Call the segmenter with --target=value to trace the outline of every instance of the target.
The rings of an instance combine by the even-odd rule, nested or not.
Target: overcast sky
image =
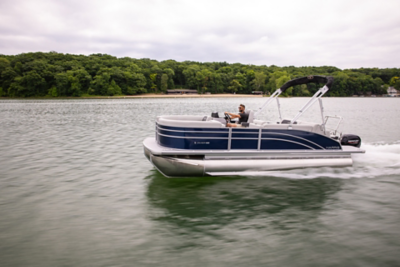
[[[400,0],[264,0],[248,0],[244,1],[228,0],[126,0],[0,0],[0,54],[13,55],[26,52],[55,51],[62,53],[83,54],[104,53],[119,57],[148,58],[159,60],[173,59],[179,61],[189,60],[204,62],[225,62],[261,65],[293,66],[320,66],[329,65],[341,68],[380,67],[400,67]]]

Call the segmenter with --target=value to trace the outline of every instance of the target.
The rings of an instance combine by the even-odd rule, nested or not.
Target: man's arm
[[[226,112],[224,113],[227,114],[233,119],[236,118],[241,118],[241,116],[237,114]]]

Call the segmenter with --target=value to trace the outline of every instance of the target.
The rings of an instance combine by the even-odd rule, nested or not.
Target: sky
[[[9,55],[39,51],[89,55],[99,53],[120,57],[148,58],[160,61],[171,59],[178,61],[221,62],[261,65],[292,66],[335,66],[342,69],[367,67],[392,68],[400,68],[400,0],[257,0],[196,0],[58,0],[0,0],[0,54]]]

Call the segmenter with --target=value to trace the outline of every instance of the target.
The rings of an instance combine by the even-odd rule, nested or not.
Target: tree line
[[[298,67],[290,66],[284,67],[259,65],[249,65],[237,63],[231,64],[224,62],[198,62],[190,61],[178,62],[174,60],[157,61],[145,58],[137,59],[127,57],[119,58],[107,54],[77,55],[52,52],[47,53],[38,52],[13,55],[0,55],[0,97],[62,97],[132,95],[147,93],[163,93],[170,89],[196,89],[200,93],[232,93],[249,94],[255,91],[261,91],[265,94],[271,93],[288,81],[295,78],[311,75],[329,75],[334,77],[335,81],[327,96],[376,95],[386,94],[386,90],[390,85],[400,90],[400,69],[394,68],[378,69],[380,68],[340,69],[332,66],[310,67]],[[285,92],[285,96],[309,96],[316,92],[320,86],[315,84],[293,86]]]

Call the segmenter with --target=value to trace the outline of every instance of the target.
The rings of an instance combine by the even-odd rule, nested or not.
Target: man
[[[248,118],[248,114],[246,113],[245,112],[245,105],[241,104],[240,105],[238,108],[239,109],[239,113],[237,114],[227,112],[223,113],[227,115],[232,119],[237,118],[239,118],[238,124],[232,123],[227,123],[226,127],[236,127],[243,122],[247,122]]]

